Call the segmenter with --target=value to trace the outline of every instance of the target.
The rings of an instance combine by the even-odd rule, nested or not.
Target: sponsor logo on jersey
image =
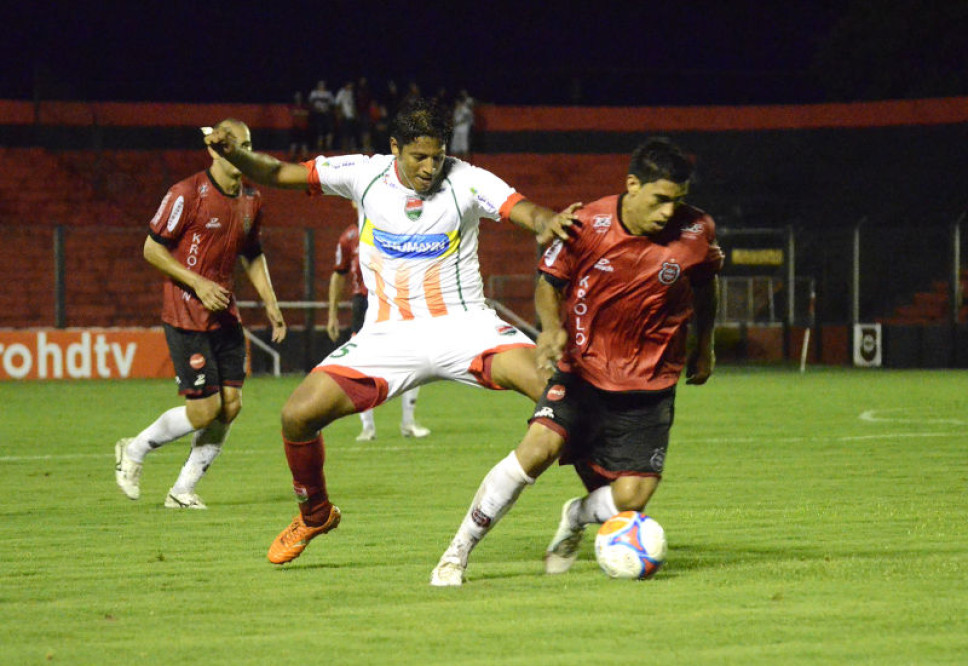
[[[408,196],[405,202],[404,211],[407,217],[412,221],[419,219],[423,211],[423,201],[420,197]]]
[[[205,382],[205,375],[203,374],[198,374],[194,382],[194,386],[199,387],[204,386]]]
[[[175,228],[180,220],[184,207],[184,196],[178,196],[173,205],[166,226],[168,232],[172,232]]]
[[[491,215],[496,215],[499,210],[497,206],[483,195],[475,188],[471,187],[471,192],[477,202]]]
[[[545,251],[543,259],[545,265],[550,267],[554,264],[563,246],[563,241],[560,239],[556,239],[549,248]]]
[[[614,268],[610,262],[607,258],[602,258],[595,264],[594,268],[601,271],[608,272],[614,272]]]
[[[535,419],[541,418],[545,418],[554,419],[554,410],[550,407],[546,406],[536,410],[532,418]]]
[[[202,369],[206,365],[206,361],[204,355],[200,353],[196,353],[191,356],[189,360],[189,364],[193,369],[198,370]]]
[[[566,390],[564,386],[556,384],[548,389],[546,393],[547,399],[553,401],[558,401],[564,398],[566,394]]]
[[[327,159],[319,165],[325,168],[338,169],[355,165],[356,163],[356,159]]]
[[[665,285],[671,285],[678,279],[681,273],[681,266],[673,260],[668,262],[664,262],[661,269],[658,274],[658,278],[659,282]]]
[[[656,450],[653,454],[650,460],[650,464],[655,472],[662,472],[664,465],[665,451],[661,450]]]
[[[451,239],[445,234],[431,234],[399,235],[373,229],[373,244],[381,252],[391,257],[404,258],[435,258],[444,255],[451,247]]]
[[[203,198],[207,196],[209,189],[209,185],[206,183],[202,183],[204,184],[201,184],[198,191],[199,195]]]
[[[150,226],[154,227],[160,220],[162,213],[171,197],[171,192],[167,192],[154,216],[150,222]]]
[[[600,214],[593,217],[593,227],[598,233],[603,234],[611,227],[612,221],[612,215],[604,215]]]
[[[213,217],[206,223],[205,227],[211,229],[222,228],[218,217]]]

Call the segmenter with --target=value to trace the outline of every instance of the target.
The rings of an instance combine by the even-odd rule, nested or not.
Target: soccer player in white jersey
[[[304,163],[285,162],[238,145],[229,134],[217,130],[205,137],[208,144],[252,180],[263,185],[341,196],[355,202],[360,209],[360,265],[370,298],[365,323],[359,334],[325,358],[294,391],[282,410],[282,436],[300,512],[270,546],[268,560],[279,565],[298,557],[311,539],[338,527],[341,511],[329,501],[323,472],[324,446],[321,430],[335,419],[376,406],[412,387],[443,379],[486,388],[515,390],[536,401],[545,385],[535,363],[533,343],[527,336],[500,319],[485,303],[477,251],[480,219],[509,220],[534,234],[539,243],[568,238],[577,203],[560,213],[530,202],[495,175],[445,154],[452,127],[449,115],[433,103],[416,97],[403,105],[392,123],[389,155],[320,156]]]

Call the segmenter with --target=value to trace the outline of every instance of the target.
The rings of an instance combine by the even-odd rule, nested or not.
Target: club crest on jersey
[[[659,282],[665,285],[671,285],[678,279],[681,273],[681,266],[673,260],[668,262],[664,262],[661,269],[658,274],[658,278]]]
[[[405,202],[404,212],[411,221],[416,221],[422,215],[423,209],[423,201],[420,197],[412,196],[408,196]]]
[[[243,229],[246,234],[248,234],[252,227],[253,219],[250,215],[243,215]]]

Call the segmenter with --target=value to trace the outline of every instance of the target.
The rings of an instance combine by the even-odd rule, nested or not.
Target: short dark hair
[[[402,147],[424,136],[436,139],[445,144],[449,143],[453,131],[452,116],[439,104],[435,101],[416,96],[406,100],[401,106],[391,124],[390,135]]]
[[[628,173],[635,176],[644,184],[661,180],[667,180],[681,184],[689,181],[693,173],[693,164],[681,149],[666,137],[653,137],[642,143],[633,151]]]

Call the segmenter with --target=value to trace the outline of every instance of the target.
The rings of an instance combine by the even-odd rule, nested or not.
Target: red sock
[[[325,455],[323,440],[321,434],[314,439],[304,442],[292,442],[284,439],[284,446],[287,459],[293,478],[293,486],[304,522],[310,525],[321,525],[328,519],[331,506],[328,497],[323,470]]]

